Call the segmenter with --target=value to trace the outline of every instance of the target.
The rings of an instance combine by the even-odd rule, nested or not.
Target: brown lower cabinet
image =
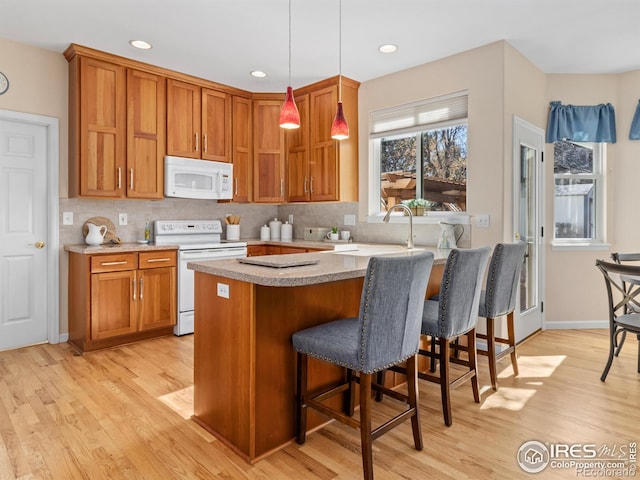
[[[159,250],[147,252],[130,252],[111,254],[89,255],[69,252],[69,341],[80,353],[154,337],[171,334],[176,321],[176,271],[177,255],[175,250]]]

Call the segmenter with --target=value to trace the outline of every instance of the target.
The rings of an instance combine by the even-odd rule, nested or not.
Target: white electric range
[[[155,245],[179,245],[178,260],[177,283],[178,296],[177,300],[178,316],[177,323],[174,329],[174,335],[184,335],[194,332],[194,272],[186,267],[189,261],[198,261],[247,257],[247,243],[238,241],[230,242],[221,240],[222,228],[221,220],[178,220],[174,221],[156,220],[154,229],[155,239]]]

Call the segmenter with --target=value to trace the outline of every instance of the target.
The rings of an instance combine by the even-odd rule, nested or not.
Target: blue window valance
[[[639,100],[631,125],[629,135],[629,140],[640,140],[640,102]]]
[[[597,142],[616,143],[616,135],[615,112],[612,104],[602,104],[591,106],[562,105],[559,101],[550,102],[550,108],[546,138],[547,144],[562,140],[569,140],[585,142]]]

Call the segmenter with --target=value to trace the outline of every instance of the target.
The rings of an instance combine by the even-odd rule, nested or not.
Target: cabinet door
[[[196,158],[200,158],[201,104],[201,96],[200,87],[171,79],[167,79],[167,151],[168,155]]]
[[[231,96],[222,92],[202,88],[202,151],[201,155],[202,159],[225,162],[231,162]]]
[[[129,69],[127,75],[127,196],[133,198],[143,198],[158,199],[163,197],[163,189],[166,116],[166,81],[164,77]]]
[[[251,201],[252,183],[251,184],[252,172],[252,127],[251,100],[245,98],[233,96],[232,101],[232,160],[233,164],[234,188],[233,200],[236,202],[247,202]]]
[[[175,325],[176,323],[176,267],[165,267],[163,268],[152,268],[139,271],[138,287],[139,297],[137,306],[138,310],[139,326],[139,330],[142,331]]]
[[[249,245],[247,248],[247,256],[251,257],[252,256],[260,256],[267,255],[267,246],[265,245]]]
[[[310,93],[310,116],[313,120],[310,129],[311,157],[310,162],[310,193],[312,201],[330,201],[339,199],[338,180],[338,158],[337,141],[331,138],[331,127],[337,107],[337,87],[333,86]]]
[[[284,131],[279,125],[279,118],[282,101],[278,100],[254,100],[253,118],[254,122],[254,202],[284,202],[285,181],[284,156]]]
[[[117,65],[88,58],[80,57],[80,145],[79,176],[81,196],[110,197],[123,197],[125,191],[123,187],[125,162],[126,99],[125,95],[126,81],[125,68]]]
[[[122,271],[91,274],[91,340],[98,340],[136,332],[137,328],[136,319],[136,299],[137,293],[136,271]]]
[[[310,201],[309,176],[309,95],[305,94],[295,97],[297,107],[300,114],[301,126],[297,129],[288,130],[286,133],[287,149],[288,154],[287,159],[287,199],[291,202]]]

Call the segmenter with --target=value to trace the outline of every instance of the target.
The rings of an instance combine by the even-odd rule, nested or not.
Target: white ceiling
[[[342,74],[359,81],[368,80],[499,40],[506,40],[546,73],[616,73],[640,68],[640,0],[342,0]],[[288,0],[0,0],[0,37],[60,52],[72,42],[252,91],[283,91],[288,83]],[[292,0],[292,86],[296,88],[339,73],[339,0]],[[152,50],[142,52],[127,44],[131,39],[144,39],[154,45]],[[400,49],[394,54],[380,54],[377,49],[382,43],[396,43]],[[264,70],[269,76],[256,80],[248,74],[253,69]],[[0,51],[0,72],[4,68]]]

